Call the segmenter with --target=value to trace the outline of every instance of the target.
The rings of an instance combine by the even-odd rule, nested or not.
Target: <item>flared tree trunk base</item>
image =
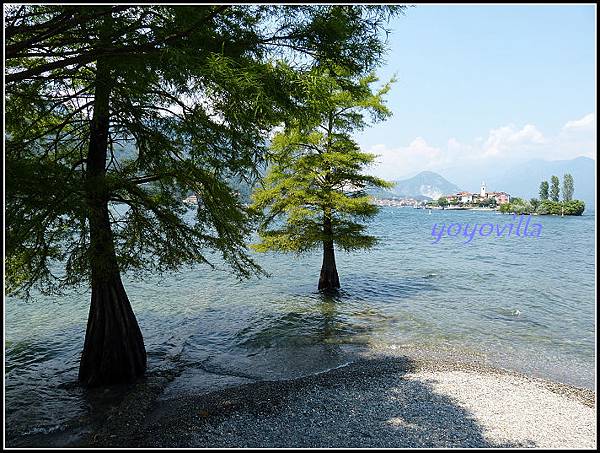
[[[318,287],[319,290],[325,292],[335,292],[340,288],[340,284],[336,265],[331,214],[331,209],[329,208],[324,211],[323,230],[323,235],[327,238],[323,243],[323,258],[322,265]]]
[[[318,289],[325,292],[333,292],[337,291],[340,287],[340,283],[339,278],[335,264],[335,261],[332,262],[331,259],[326,259],[322,267],[319,280]]]
[[[146,365],[146,353],[141,332],[120,278],[118,274],[104,282],[92,282],[92,291],[91,304],[84,347],[81,359],[79,373],[79,382],[85,386],[91,387],[132,382],[145,373]]]

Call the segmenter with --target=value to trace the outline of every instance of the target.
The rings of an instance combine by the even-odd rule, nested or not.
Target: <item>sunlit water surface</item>
[[[504,224],[515,222],[511,216],[479,211],[429,211],[406,208],[384,208],[372,223],[372,231],[383,240],[372,251],[336,255],[343,290],[337,298],[324,298],[316,290],[320,265],[320,253],[298,257],[273,254],[255,256],[271,277],[240,282],[228,271],[200,266],[173,274],[136,281],[124,276],[125,285],[145,338],[149,361],[149,374],[177,370],[179,378],[168,391],[208,390],[222,383],[214,375],[243,382],[255,379],[278,379],[294,377],[337,366],[348,360],[344,352],[356,345],[393,350],[405,347],[429,349],[457,349],[479,354],[498,365],[589,388],[594,386],[594,324],[595,218],[592,213],[579,217],[533,217],[531,223],[542,224],[541,237],[475,236],[469,244],[462,244],[465,239],[444,237],[434,245],[431,234],[434,223]],[[60,429],[62,424],[85,414],[90,409],[86,393],[75,384],[89,306],[89,293],[74,293],[60,297],[39,297],[30,302],[8,297],[5,303],[6,430],[16,436]]]

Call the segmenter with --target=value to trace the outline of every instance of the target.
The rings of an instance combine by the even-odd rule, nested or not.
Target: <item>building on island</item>
[[[460,203],[471,203],[473,200],[474,193],[466,192],[462,191],[464,192],[459,192],[456,194],[458,198]]]
[[[473,206],[493,207],[510,202],[510,195],[505,192],[488,191],[486,184],[482,182],[479,192],[471,193],[473,192],[463,191],[452,194],[442,195],[439,198],[432,200],[426,197],[426,201],[421,197],[411,198],[413,197],[398,197],[381,199],[376,197],[371,197],[372,202],[378,206],[403,207],[411,207],[416,208],[425,207],[444,198],[448,205],[448,209],[462,209]],[[183,201],[189,203],[196,203],[196,199],[193,196]],[[440,207],[443,204],[439,203]]]
[[[505,204],[510,202],[510,195],[505,192],[491,192],[488,194],[489,198],[494,198],[497,204]]]
[[[403,207],[411,207],[415,208],[420,206],[424,203],[416,199],[411,198],[393,199],[381,199],[373,198],[373,203],[378,206]]]
[[[482,203],[487,200],[494,200],[498,206],[510,202],[510,195],[505,192],[488,191],[485,182],[482,182],[479,193],[473,193],[465,191],[462,191],[455,194],[441,196],[447,199],[451,203],[456,202],[462,204]]]

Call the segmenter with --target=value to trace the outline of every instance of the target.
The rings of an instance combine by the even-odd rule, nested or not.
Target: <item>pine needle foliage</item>
[[[353,78],[338,68],[334,75],[329,69],[315,68],[297,81],[304,93],[305,103],[301,115],[287,122],[285,128],[274,136],[271,144],[272,162],[262,186],[253,193],[253,208],[266,214],[259,230],[261,240],[252,247],[261,252],[271,251],[301,253],[322,247],[325,242],[332,241],[344,251],[370,248],[377,242],[377,238],[368,234],[366,222],[379,211],[366,191],[370,188],[390,188],[391,184],[379,178],[369,175],[367,171],[376,156],[362,151],[352,136],[362,130],[371,122],[381,121],[392,115],[383,99],[390,89],[393,80],[374,91],[373,85],[379,81],[373,73],[359,78]],[[330,229],[325,226],[330,221]]]

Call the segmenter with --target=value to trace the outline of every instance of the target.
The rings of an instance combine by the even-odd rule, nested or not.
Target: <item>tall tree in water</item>
[[[79,374],[80,382],[89,386],[130,381],[145,372],[146,356],[141,332],[121,280],[122,272],[171,271],[181,266],[208,262],[206,250],[217,250],[241,278],[261,271],[248,255],[245,242],[252,228],[250,213],[227,183],[233,178],[253,179],[267,149],[264,137],[301,106],[303,95],[292,82],[299,73],[331,60],[355,75],[369,72],[384,51],[383,30],[395,7],[330,6],[98,6],[12,5],[5,10],[6,178],[6,287],[9,294],[28,294],[32,288],[45,293],[58,293],[75,284],[91,286],[91,304]],[[186,220],[182,197],[193,190],[200,200],[193,221]]]
[[[549,196],[552,201],[558,202],[559,200],[560,189],[559,184],[559,179],[558,177],[553,175],[551,179],[550,191]]]
[[[376,214],[378,210],[364,190],[369,187],[391,187],[387,182],[364,173],[365,168],[374,161],[375,155],[362,152],[352,137],[352,133],[361,130],[367,125],[365,114],[370,114],[373,121],[383,120],[391,114],[382,100],[390,87],[390,82],[374,93],[372,86],[377,80],[373,74],[357,80],[351,77],[335,77],[327,70],[316,69],[300,81],[307,100],[305,114],[288,122],[284,130],[275,135],[272,142],[273,160],[262,187],[253,194],[255,208],[268,213],[259,230],[261,242],[255,245],[256,250],[300,253],[322,247],[323,257],[318,289],[328,291],[340,288],[335,258],[335,245],[346,251],[372,247],[376,242],[376,238],[367,234],[363,221]]]
[[[562,191],[563,195],[563,200],[567,202],[572,200],[573,199],[574,189],[574,181],[572,175],[567,173],[568,174],[564,174],[563,179],[563,187]]]
[[[542,181],[540,184],[539,194],[540,196],[540,200],[545,201],[543,200],[548,200],[549,196],[549,185],[547,181]]]

